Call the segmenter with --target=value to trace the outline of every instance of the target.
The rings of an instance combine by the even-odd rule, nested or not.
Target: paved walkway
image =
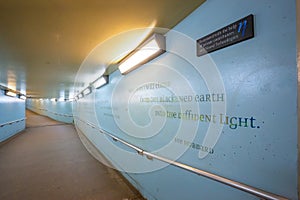
[[[100,163],[88,153],[82,144],[75,130],[73,125],[61,123],[28,111],[27,112],[26,130],[13,139],[5,143],[0,146],[0,199],[3,200],[65,200],[129,200],[136,200],[141,198],[137,191],[132,188],[120,175],[113,170],[108,168]]]

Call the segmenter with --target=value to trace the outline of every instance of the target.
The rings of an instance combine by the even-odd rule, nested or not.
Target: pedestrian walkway
[[[99,162],[90,155],[82,144],[73,125],[58,122],[43,116],[38,115],[30,111],[26,111],[26,129],[16,137],[0,146],[0,200],[7,200],[77,200],[133,200],[142,199],[137,191],[117,172],[108,168]]]

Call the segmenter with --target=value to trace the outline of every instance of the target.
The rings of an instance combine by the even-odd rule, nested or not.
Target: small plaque
[[[253,16],[252,14],[239,20],[210,34],[203,37],[197,40],[197,55],[198,57],[206,54],[226,47],[246,40],[254,37],[254,29]]]

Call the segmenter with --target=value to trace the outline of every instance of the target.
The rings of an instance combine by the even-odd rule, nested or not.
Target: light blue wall
[[[297,75],[296,52],[296,11],[295,1],[277,0],[273,1],[263,0],[248,1],[232,0],[209,0],[191,14],[166,35],[167,45],[167,52],[155,60],[124,76],[117,71],[110,76],[110,83],[75,103],[73,109],[75,116],[84,121],[96,124],[101,128],[139,147],[162,156],[176,160],[196,168],[202,169],[251,186],[295,200],[298,199],[297,192],[298,162],[297,135]],[[113,141],[75,118],[75,124],[103,154],[107,156],[132,184],[139,189],[146,198],[163,200],[174,199],[252,199],[258,199],[248,194],[172,166],[165,166],[159,161],[146,159],[120,144]],[[196,40],[250,14],[254,14],[254,22],[255,34],[254,38],[212,53],[208,56],[196,57]],[[191,120],[180,120],[176,117],[162,117],[157,115],[155,111],[183,113],[187,110],[197,114],[216,114],[214,123]],[[174,95],[192,97],[192,101],[177,103],[171,102],[147,102],[140,99],[155,97],[159,98]],[[218,102],[195,102],[196,96],[210,93],[225,94],[224,101]],[[233,120],[240,118],[247,121],[247,126],[221,125],[224,121],[221,115]],[[147,88],[150,82],[163,84],[165,87]],[[205,151],[205,147],[213,149],[210,153]],[[204,145],[201,149],[192,148],[198,145]],[[163,147],[173,147],[168,150]]]
[[[73,121],[72,108],[72,102],[68,101],[52,101],[48,99],[42,99],[44,100],[36,99],[27,99],[26,104],[27,109],[31,110],[37,113],[42,115],[47,116],[55,120],[67,123],[72,123]]]
[[[3,90],[0,90],[0,125],[10,122],[23,119],[25,118],[25,101],[18,98],[6,96]],[[0,127],[0,142],[1,142],[13,136],[18,133],[24,129],[25,129],[25,120],[21,121]]]

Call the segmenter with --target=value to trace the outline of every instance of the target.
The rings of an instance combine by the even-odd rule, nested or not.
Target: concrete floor
[[[120,174],[111,169],[109,169],[91,156],[86,150],[78,137],[73,125],[61,123],[40,115],[27,111],[26,129],[16,137],[0,146],[0,200],[45,200],[49,199],[62,200],[66,199],[71,200],[134,200],[142,199],[140,195],[124,178],[120,178]]]

